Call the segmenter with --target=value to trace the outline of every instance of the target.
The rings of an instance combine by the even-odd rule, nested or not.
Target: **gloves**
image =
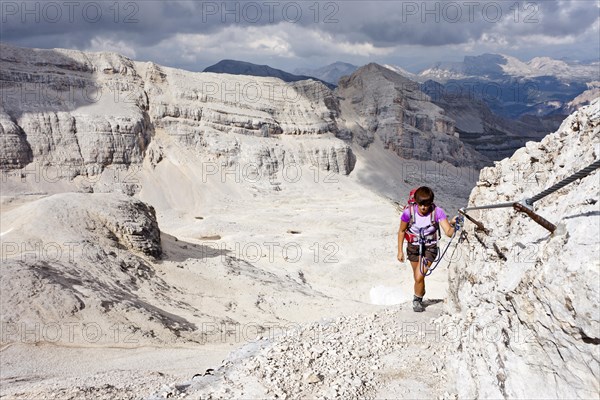
[[[464,217],[461,215],[457,215],[455,218],[455,231],[458,231],[463,228],[462,227],[464,223]]]

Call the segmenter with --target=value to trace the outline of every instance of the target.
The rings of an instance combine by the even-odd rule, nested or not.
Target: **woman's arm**
[[[455,232],[454,225],[456,222],[456,217],[453,217],[450,223],[446,218],[439,221],[439,223],[441,227],[444,231],[446,235],[446,236],[451,237],[454,233]]]
[[[398,233],[398,253],[397,257],[400,262],[404,262],[404,258],[403,247],[405,233],[408,228],[408,223],[403,221],[401,221]]]

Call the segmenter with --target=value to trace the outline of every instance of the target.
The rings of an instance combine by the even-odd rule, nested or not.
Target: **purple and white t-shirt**
[[[417,206],[413,206],[414,208],[415,222],[409,229],[410,233],[418,235],[420,228],[424,228],[431,225],[431,212],[423,216],[419,212]],[[435,208],[435,219],[438,223],[442,220],[447,218],[445,211],[441,207],[437,206]],[[406,208],[403,212],[401,216],[401,221],[408,223],[410,222],[410,208]],[[436,230],[435,226],[431,226],[423,232],[427,235],[433,234]]]

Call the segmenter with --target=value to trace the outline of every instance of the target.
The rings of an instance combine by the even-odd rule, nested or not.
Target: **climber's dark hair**
[[[415,201],[420,205],[430,205],[433,203],[434,199],[434,194],[431,188],[424,186],[422,186],[417,189],[414,195]]]

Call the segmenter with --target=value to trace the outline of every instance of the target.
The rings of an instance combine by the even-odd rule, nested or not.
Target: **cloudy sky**
[[[371,62],[395,64],[413,72],[419,71],[437,61],[461,61],[463,56],[487,53],[500,53],[515,56],[525,61],[538,56],[579,60],[600,60],[600,4],[598,0],[486,1],[279,1],[275,0],[255,1],[76,1],[72,0],[42,1],[2,1],[0,32],[2,41],[18,46],[42,48],[60,47],[92,51],[116,51],[137,60],[151,60],[160,64],[198,71],[223,59],[234,59],[269,65],[291,71],[297,67],[319,67],[339,60],[359,65]]]

